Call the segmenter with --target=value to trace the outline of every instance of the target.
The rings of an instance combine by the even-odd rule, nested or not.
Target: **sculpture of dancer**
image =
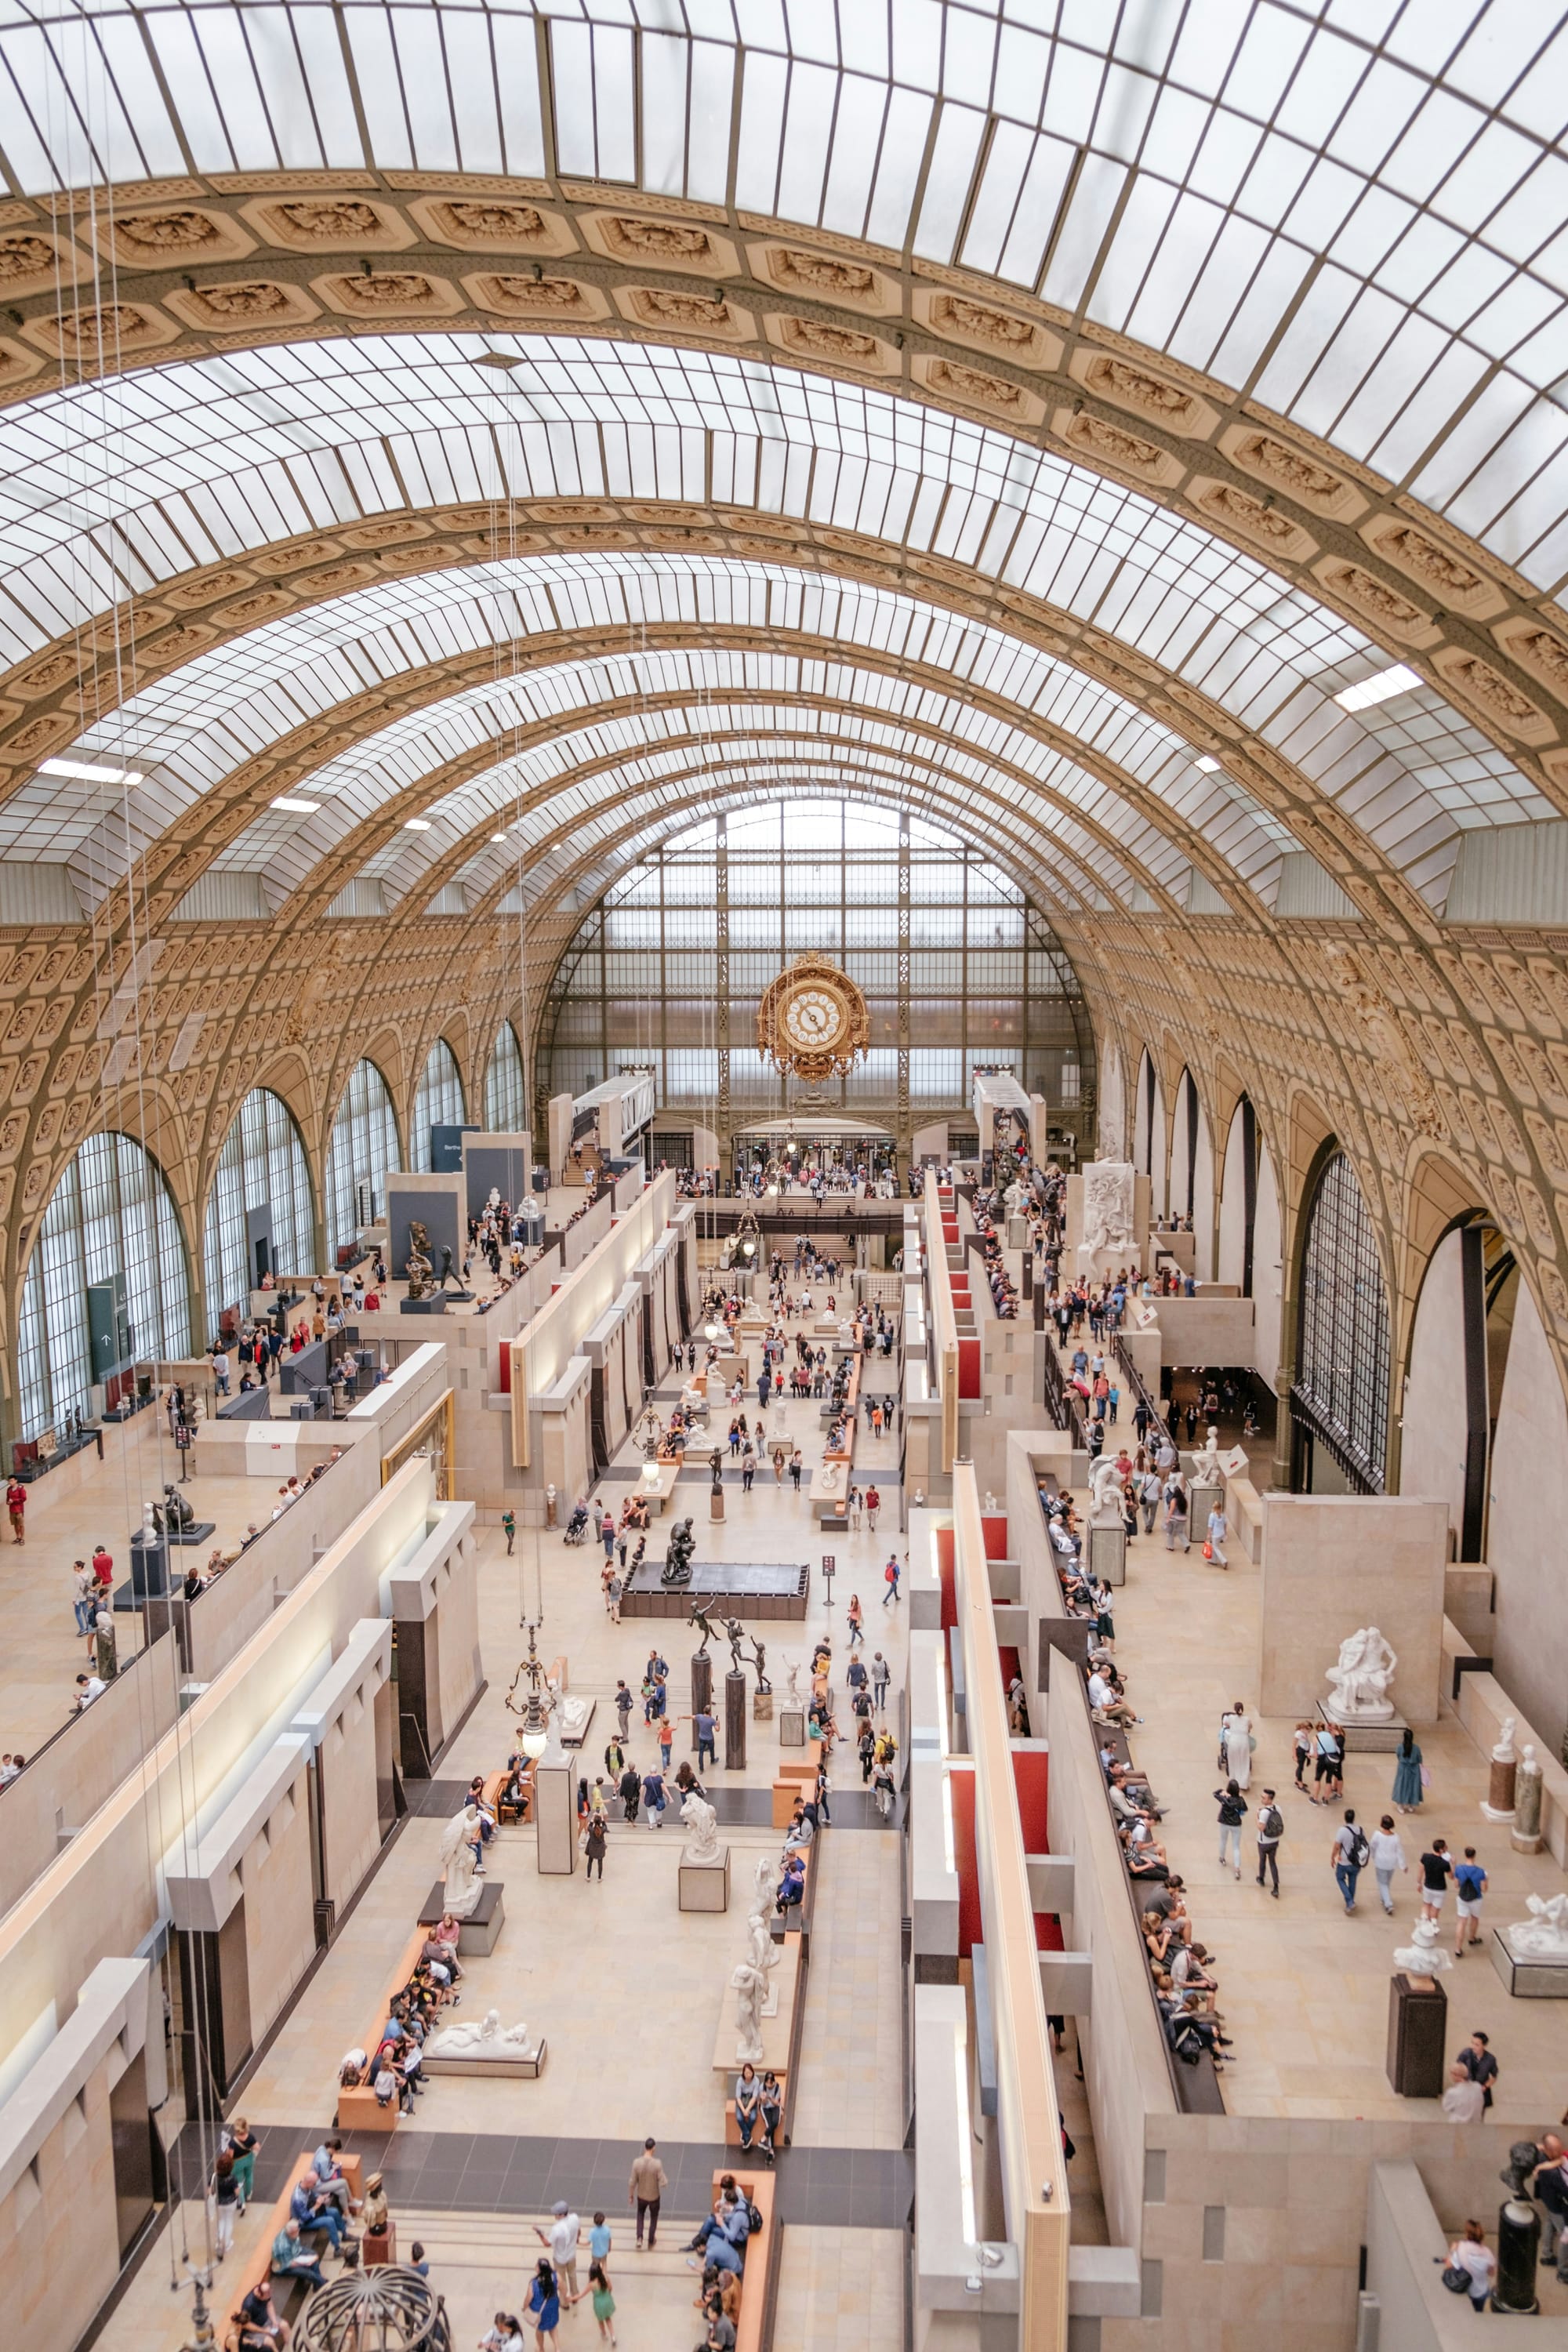
[[[732,1671],[743,1674],[745,1663],[742,1650],[742,1643],[744,1637],[744,1629],[738,1618],[728,1616],[723,1619],[724,1631],[731,1650]]]
[[[689,1625],[700,1628],[702,1637],[699,1651],[693,1655],[701,1656],[707,1655],[710,1641],[719,1638],[704,1607],[694,1602],[688,1622]]]
[[[773,1687],[765,1674],[766,1651],[760,1637],[752,1636],[752,1662],[757,1675],[757,1690],[759,1694],[770,1694]]]
[[[445,1910],[459,1920],[472,1916],[484,1892],[476,1874],[482,1824],[479,1809],[470,1803],[448,1822],[440,1840],[438,1853],[445,1883]]]

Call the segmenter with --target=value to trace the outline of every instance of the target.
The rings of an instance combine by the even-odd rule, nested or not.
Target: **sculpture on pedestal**
[[[1393,1962],[1395,1970],[1415,1976],[1433,1976],[1452,1967],[1452,1957],[1438,1943],[1439,1929],[1436,1922],[1422,1919],[1413,1929],[1411,1946],[1394,1950]]]
[[[1498,1741],[1490,1752],[1488,1798],[1480,1808],[1486,1817],[1497,1822],[1512,1822],[1515,1818],[1515,1796],[1518,1759],[1513,1742],[1516,1719],[1510,1715],[1502,1722]]]
[[[737,2038],[735,2056],[737,2064],[760,2063],[763,2057],[761,2026],[763,2002],[766,1990],[766,1975],[749,1957],[739,1961],[729,1981],[737,1993]]]
[[[422,1222],[412,1220],[409,1226],[409,1247],[405,1267],[409,1300],[424,1298],[432,1287],[433,1262],[429,1253],[429,1239],[427,1228]]]
[[[1194,1486],[1223,1486],[1224,1471],[1219,1454],[1217,1429],[1211,1425],[1207,1429],[1205,1445],[1202,1451],[1194,1454],[1192,1467],[1191,1481]]]
[[[521,2022],[509,2029],[501,2028],[500,2010],[492,2008],[480,2019],[449,2025],[431,2036],[426,2045],[426,2053],[432,2057],[484,2052],[499,2056],[515,2056],[531,2047],[526,2023]]]
[[[1342,1643],[1336,1664],[1328,1671],[1331,1695],[1323,1704],[1323,1712],[1338,1723],[1386,1722],[1395,1712],[1388,1691],[1398,1659],[1376,1626],[1359,1629]]]
[[[787,1661],[786,1665],[786,1697],[791,1707],[799,1708],[805,1705],[798,1685],[800,1664],[798,1661]]]
[[[1078,1252],[1079,1271],[1086,1273],[1099,1272],[1100,1257],[1127,1257],[1133,1250],[1133,1210],[1135,1172],[1131,1163],[1097,1161],[1087,1163],[1083,1171],[1082,1241]]]
[[[1102,1456],[1094,1464],[1090,1477],[1091,1497],[1089,1524],[1092,1528],[1121,1528],[1124,1524],[1124,1510],[1121,1478],[1114,1460]]]
[[[700,1628],[702,1637],[699,1651],[693,1655],[704,1658],[707,1654],[710,1642],[716,1638],[715,1630],[703,1607],[694,1603],[688,1622],[689,1625]]]
[[[479,1810],[470,1803],[448,1822],[441,1836],[438,1852],[444,1877],[446,1911],[459,1920],[472,1916],[484,1892],[476,1874],[482,1825]]]
[[[715,1807],[693,1790],[686,1798],[681,1809],[681,1820],[689,1833],[683,1859],[694,1863],[707,1863],[717,1859],[719,1851],[717,1815]]]
[[[690,1581],[695,1541],[692,1520],[689,1517],[676,1525],[671,1533],[668,1556],[660,1576],[660,1584],[667,1588],[684,1586]]]
[[[1514,1958],[1559,1964],[1568,1963],[1568,1891],[1547,1898],[1531,1894],[1525,1904],[1531,1918],[1510,1926],[1503,1933]]]

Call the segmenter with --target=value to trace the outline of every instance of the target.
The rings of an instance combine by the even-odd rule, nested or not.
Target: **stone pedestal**
[[[1503,1760],[1495,1757],[1490,1760],[1488,1800],[1479,1807],[1484,1816],[1494,1822],[1511,1823],[1515,1819],[1515,1789],[1517,1770],[1517,1757]]]
[[[486,1878],[477,1908],[459,1922],[458,1958],[487,1957],[493,1952],[504,1922],[503,1882]],[[445,1911],[445,1881],[437,1881],[419,1915],[419,1925],[429,1927],[438,1924]]]
[[[1524,1756],[1516,1770],[1514,1796],[1515,1818],[1510,1832],[1510,1844],[1517,1853],[1534,1853],[1540,1852],[1542,1843],[1541,1822],[1543,1785],[1542,1773],[1527,1744]]]
[[[1446,2079],[1447,1993],[1439,1979],[1396,1973],[1391,1979],[1386,2068],[1392,2088],[1403,2097],[1441,2099]]]
[[[167,1543],[159,1538],[144,1541],[140,1536],[132,1536],[130,1544],[131,1586],[134,1601],[164,1598],[169,1591]]]
[[[727,1770],[744,1769],[746,1762],[746,1710],[747,1679],[744,1674],[732,1669],[724,1676],[724,1701],[725,1763]]]
[[[773,1717],[773,1695],[772,1691],[756,1690],[752,1696],[752,1712],[753,1721],[772,1721]]]
[[[537,1867],[541,1874],[574,1874],[577,1857],[577,1832],[575,1803],[576,1759],[568,1757],[553,1742],[536,1765],[534,1775],[534,1817],[537,1827]]]
[[[692,1654],[690,1662],[690,1679],[691,1710],[693,1715],[711,1711],[712,1691],[711,1657],[703,1651]]]
[[[1114,1589],[1125,1583],[1127,1539],[1124,1526],[1104,1527],[1091,1526],[1089,1531],[1089,1569]]]
[[[1340,1736],[1346,1755],[1354,1752],[1393,1753],[1400,1748],[1406,1725],[1405,1717],[1396,1711],[1384,1719],[1367,1719],[1351,1717],[1342,1721],[1332,1715],[1327,1703],[1314,1706],[1313,1720],[1331,1727]]]
[[[678,1869],[678,1903],[680,1912],[727,1912],[730,1888],[730,1848],[722,1844],[714,1855],[700,1862],[691,1859],[689,1849],[683,1852]]]
[[[786,1706],[780,1710],[777,1718],[779,1728],[779,1744],[781,1748],[803,1748],[806,1745],[805,1715],[804,1708]]]
[[[710,1514],[711,1521],[721,1521],[725,1518],[724,1494],[722,1487],[711,1489],[710,1503]]]
[[[1512,1997],[1530,1999],[1568,1999],[1568,1952],[1559,1957],[1534,1958],[1516,1956],[1502,1931],[1493,1928],[1490,1937],[1490,1951],[1495,1969]]]
[[[1224,1486],[1209,1483],[1193,1485],[1189,1490],[1189,1534],[1194,1544],[1200,1547],[1207,1538],[1207,1526],[1211,1512],[1224,1502]]]

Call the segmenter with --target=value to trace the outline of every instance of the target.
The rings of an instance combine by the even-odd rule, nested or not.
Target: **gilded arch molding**
[[[372,170],[345,173],[247,173],[240,187],[202,173],[7,205],[0,260],[10,259],[11,333],[0,334],[0,403],[26,402],[44,385],[357,334],[416,331],[522,351],[552,331],[588,343],[658,341],[855,383],[1015,436],[1159,499],[1293,582],[1471,707],[1479,722],[1527,745],[1543,709],[1558,743],[1567,742],[1568,635],[1554,598],[1389,479],[1247,394],[1133,339],[982,274],[780,220],[600,184]],[[31,281],[21,266],[41,243],[67,257],[68,295],[56,292],[55,260]],[[93,253],[91,215],[113,213],[112,255]]]

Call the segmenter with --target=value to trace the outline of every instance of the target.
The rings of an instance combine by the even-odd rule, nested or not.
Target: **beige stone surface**
[[[1289,1496],[1270,1493],[1263,1497],[1263,1541],[1258,1654],[1249,1677],[1265,1714],[1309,1716],[1328,1692],[1327,1674],[1347,1635],[1375,1622],[1397,1655],[1391,1694],[1396,1710],[1415,1727],[1431,1724],[1437,1713],[1447,1514],[1444,1502],[1403,1496]]]
[[[907,2239],[901,2231],[789,2224],[784,2233],[784,2263],[773,2336],[777,2352],[901,2352]]]

